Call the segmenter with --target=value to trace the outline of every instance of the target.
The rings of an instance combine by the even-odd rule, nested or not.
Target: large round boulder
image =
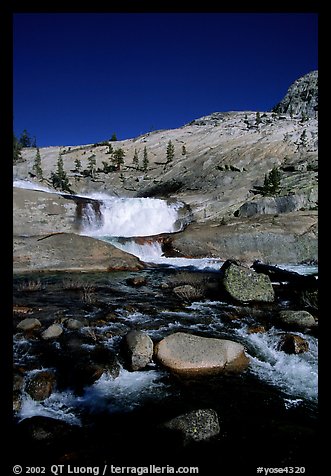
[[[245,353],[244,347],[239,343],[230,340],[204,337],[180,332],[167,336],[155,345],[155,357],[159,363],[176,374],[186,377],[191,377],[209,375],[214,375],[219,373],[236,372],[244,370],[249,365],[249,359]]]

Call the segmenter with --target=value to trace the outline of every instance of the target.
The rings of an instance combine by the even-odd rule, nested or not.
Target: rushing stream
[[[311,458],[307,458],[307,451],[315,438],[318,395],[318,340],[314,333],[294,332],[308,342],[308,351],[297,354],[288,354],[278,348],[282,330],[268,320],[268,308],[263,323],[267,323],[265,332],[250,332],[250,328],[256,324],[256,315],[250,307],[244,308],[225,302],[215,294],[221,260],[207,258],[203,259],[165,258],[158,241],[148,241],[142,244],[131,238],[175,232],[182,228],[177,212],[183,205],[178,202],[171,203],[156,199],[127,199],[91,193],[90,198],[100,201],[101,220],[96,218],[94,208],[87,206],[81,233],[108,241],[143,260],[156,266],[137,273],[119,272],[103,274],[85,274],[78,277],[74,274],[18,275],[14,277],[14,303],[18,306],[27,306],[40,309],[36,315],[42,323],[63,322],[71,318],[82,319],[84,324],[76,333],[83,349],[93,352],[99,342],[116,355],[120,353],[122,337],[131,329],[145,330],[155,343],[172,332],[181,331],[204,336],[230,339],[243,344],[250,359],[249,369],[239,376],[214,378],[202,383],[193,383],[190,388],[174,379],[154,362],[143,371],[129,372],[120,360],[119,375],[115,378],[105,371],[93,384],[85,385],[79,393],[68,386],[58,386],[49,397],[41,401],[34,400],[25,392],[17,418],[18,423],[36,416],[48,416],[84,429],[97,420],[97,428],[103,429],[106,421],[114,425],[114,448],[124,444],[122,433],[133,432],[138,441],[137,428],[145,425],[152,433],[159,423],[171,416],[196,408],[212,408],[217,411],[221,424],[221,436],[207,447],[209,457],[225,450],[224,459],[228,461],[232,446],[247,447],[243,452],[248,462],[249,456],[260,466],[263,460],[271,466],[295,466],[302,467],[311,462]],[[27,381],[35,373],[47,369],[53,370],[54,360],[43,358],[35,341],[17,332],[14,336],[14,365],[25,369]],[[207,282],[212,294],[192,302],[180,302],[171,292],[171,286],[184,272],[187,279]],[[316,267],[305,265],[291,267],[285,264],[281,266],[303,274],[316,273]],[[127,281],[133,274],[147,279],[145,285],[134,288]],[[144,445],[141,441],[138,447],[157,447],[150,433]],[[277,304],[284,309],[289,308],[289,301],[280,296]],[[38,282],[41,286],[33,292],[27,292],[29,282]],[[51,345],[55,354],[61,352],[61,345],[55,341]],[[26,181],[15,181],[14,186],[29,187]],[[120,414],[124,419],[120,426],[116,419]],[[263,448],[269,438],[268,449]],[[41,186],[43,192],[51,191]]]

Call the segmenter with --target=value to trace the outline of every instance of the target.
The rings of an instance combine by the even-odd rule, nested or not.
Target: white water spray
[[[149,236],[165,233],[171,233],[179,230],[178,221],[178,209],[183,205],[180,203],[168,204],[165,200],[149,198],[117,198],[108,196],[108,198],[101,201],[100,210],[102,217],[102,224],[93,221],[93,208],[87,209],[87,213],[90,215],[88,220],[82,233],[92,236],[101,238],[106,237],[126,237]]]

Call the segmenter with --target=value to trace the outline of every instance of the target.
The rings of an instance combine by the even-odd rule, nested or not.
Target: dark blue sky
[[[318,68],[318,15],[314,13],[63,13],[16,13],[14,17],[13,62],[14,112],[14,133],[19,136],[24,129],[37,138],[37,146],[87,144],[109,139],[114,132],[118,139],[132,138],[151,130],[179,127],[203,115],[218,111],[242,110],[267,111],[282,99],[290,85],[299,77]]]

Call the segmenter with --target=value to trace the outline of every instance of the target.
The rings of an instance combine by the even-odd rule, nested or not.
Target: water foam
[[[265,381],[280,388],[289,396],[297,398],[301,398],[313,402],[317,402],[318,394],[318,342],[315,337],[300,333],[296,333],[308,341],[309,347],[309,351],[299,354],[288,354],[278,349],[280,334],[279,330],[272,328],[264,333],[247,333],[247,326],[244,326],[236,331],[244,340],[250,348],[251,366],[251,371],[260,378]]]
[[[108,197],[107,199],[103,198],[101,202],[100,209],[102,216],[102,223],[95,224],[89,220],[90,226],[86,226],[82,233],[97,237],[127,237],[148,236],[157,235],[163,233],[172,233],[178,230],[177,220],[179,204],[168,204],[165,200],[150,198],[124,198]]]
[[[43,416],[50,417],[65,421],[72,425],[82,425],[81,415],[84,411],[90,414],[95,414],[106,411],[110,413],[126,412],[130,412],[150,401],[163,400],[169,393],[168,386],[160,380],[165,375],[160,371],[150,370],[135,372],[130,372],[121,368],[119,376],[115,379],[105,372],[93,385],[86,387],[83,396],[78,396],[70,391],[55,392],[48,398],[42,401],[36,401],[26,394],[22,402],[22,406],[17,418],[21,420],[35,416]]]

